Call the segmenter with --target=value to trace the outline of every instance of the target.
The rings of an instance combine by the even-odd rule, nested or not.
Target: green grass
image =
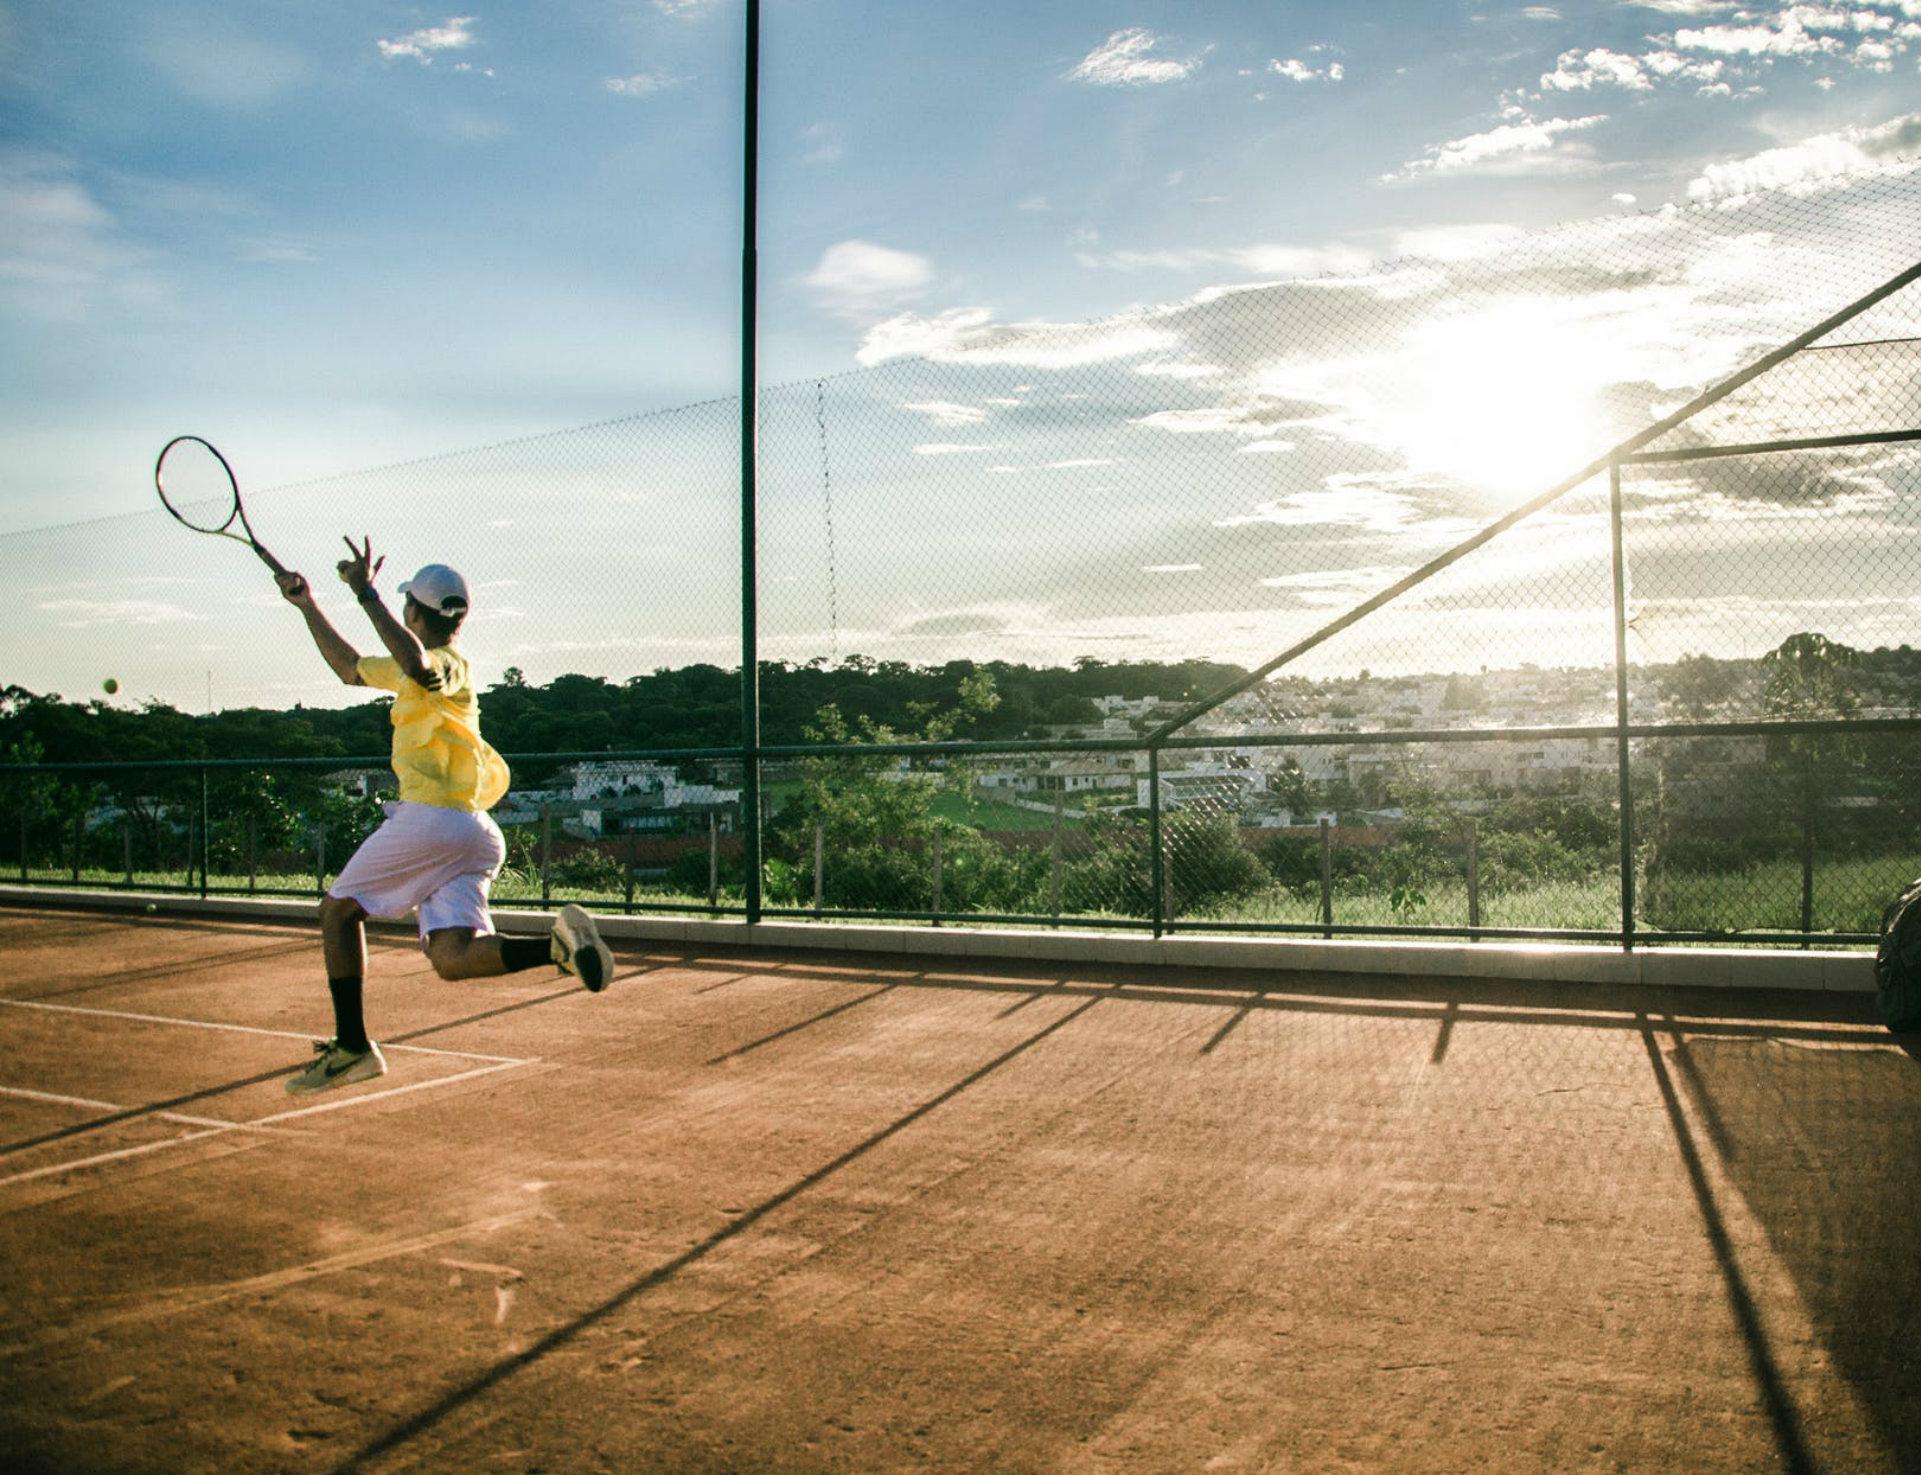
[[[989,800],[975,799],[950,791],[943,791],[934,796],[930,807],[937,817],[985,831],[1018,832],[1051,831],[1055,817],[1051,810],[1044,812]],[[1078,826],[1084,822],[1084,814],[1070,806],[1062,811],[1063,829]]]
[[[1644,884],[1640,910],[1652,923],[1667,930],[1800,931],[1803,879],[1799,862],[1785,860],[1756,865],[1743,871],[1713,874],[1688,873],[1670,878],[1654,877]],[[1921,856],[1897,855],[1818,861],[1814,872],[1812,930],[1875,933],[1879,928],[1882,910],[1915,876]]]
[[[1637,925],[1652,941],[1661,931],[1739,933],[1800,931],[1801,875],[1798,863],[1786,859],[1726,873],[1690,873],[1643,884]],[[1883,907],[1921,868],[1921,856],[1902,855],[1824,860],[1815,869],[1814,932],[1874,933]],[[1545,885],[1482,897],[1482,926],[1612,932],[1619,929],[1619,882],[1604,872],[1585,883]],[[1464,928],[1469,920],[1465,883],[1449,879],[1423,886],[1423,904],[1398,913],[1385,892],[1335,892],[1333,921],[1345,927],[1410,926]],[[1320,924],[1319,898],[1274,886],[1246,900],[1189,910],[1174,889],[1171,920],[1178,924],[1279,923],[1312,928]],[[954,806],[953,818],[996,827],[1003,816],[1032,820],[1027,829],[1051,827],[1052,816],[943,795]],[[538,905],[542,893],[538,876],[509,868],[497,879],[492,896],[502,906]],[[653,906],[705,907],[705,892],[687,893],[641,883],[633,893],[636,912]],[[312,871],[259,873],[254,880],[258,890],[314,894],[316,885]],[[1071,886],[1063,892],[1063,923],[1117,916],[1096,897],[1076,896]],[[135,889],[198,890],[182,869],[135,871]],[[625,905],[624,891],[556,887],[550,893],[557,900],[577,900],[617,911]],[[125,887],[126,873],[116,868],[84,867],[79,875],[82,886]],[[72,884],[72,872],[67,867],[29,867],[28,883]],[[245,894],[245,874],[214,873],[211,886],[218,892]],[[0,878],[18,883],[19,870],[9,867]]]

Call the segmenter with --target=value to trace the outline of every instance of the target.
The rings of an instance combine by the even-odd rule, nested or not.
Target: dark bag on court
[[[1921,1030],[1921,879],[1908,886],[1884,913],[1875,964],[1878,1012],[1891,1030],[1899,1031]]]

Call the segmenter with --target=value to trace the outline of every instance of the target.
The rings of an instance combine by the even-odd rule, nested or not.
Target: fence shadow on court
[[[1673,1051],[1677,1073],[1713,1143],[1727,1177],[1767,1236],[1771,1250],[1789,1274],[1834,1368],[1851,1386],[1896,1469],[1921,1469],[1921,1140],[1921,1069],[1912,1037],[1899,1043],[1908,1052],[1808,1049],[1778,1040],[1695,1037]]]

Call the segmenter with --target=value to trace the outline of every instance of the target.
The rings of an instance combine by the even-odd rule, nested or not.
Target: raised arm
[[[384,563],[384,556],[376,560],[371,553],[370,539],[363,538],[363,545],[357,548],[350,539],[344,539],[352,557],[337,564],[339,576],[353,591],[386,649],[406,677],[429,689],[438,689],[441,678],[426,658],[425,648],[415,634],[389,611],[372,585],[372,580]]]
[[[316,604],[308,581],[298,572],[287,572],[274,576],[282,596],[301,611],[318,650],[329,666],[345,685],[362,685],[358,672],[359,655],[331,624]]]

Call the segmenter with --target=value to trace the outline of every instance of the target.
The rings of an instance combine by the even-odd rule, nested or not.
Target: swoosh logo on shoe
[[[330,1064],[323,1065],[323,1073],[327,1078],[331,1078],[350,1068],[361,1060],[364,1056],[355,1056],[349,1058],[337,1066]]]

